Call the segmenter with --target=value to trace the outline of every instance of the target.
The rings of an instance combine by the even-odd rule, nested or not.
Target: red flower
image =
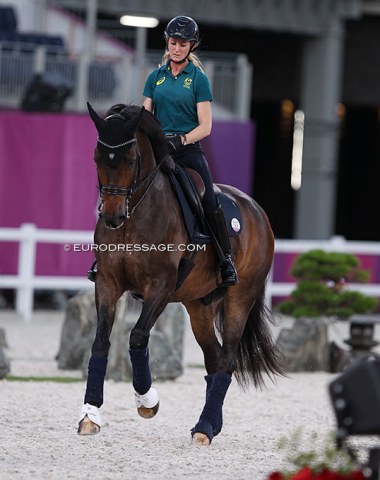
[[[268,480],[284,480],[284,479],[283,475],[279,472],[273,472],[273,474],[272,472],[268,478]],[[355,478],[354,480],[356,480]]]
[[[347,480],[347,478],[346,476],[336,472],[332,472],[326,469],[324,470],[313,477],[316,480]]]
[[[365,480],[366,478],[362,472],[360,471],[354,471],[349,478],[351,480]]]
[[[326,469],[315,474],[313,474],[312,470],[308,467],[304,467],[292,476],[289,480],[366,480],[366,478],[361,471],[355,471],[351,473],[346,475],[338,472],[333,472]],[[270,474],[267,480],[285,480],[285,478],[281,472],[276,471]]]
[[[313,478],[313,474],[312,470],[308,467],[305,467],[297,473],[293,476],[292,475],[291,480],[312,480]]]

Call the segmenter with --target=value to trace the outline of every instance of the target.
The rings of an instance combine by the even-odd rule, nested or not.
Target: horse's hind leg
[[[99,432],[102,425],[101,416],[99,410],[103,403],[103,390],[106,371],[108,354],[110,346],[109,338],[111,333],[114,319],[116,304],[121,294],[116,287],[113,289],[102,284],[100,287],[100,274],[98,273],[96,288],[96,303],[98,318],[97,329],[95,339],[92,346],[92,354],[89,361],[87,383],[84,401],[79,421],[78,434],[85,435],[93,434]]]
[[[219,434],[223,425],[223,419],[222,412],[224,399],[232,379],[232,373],[236,370],[238,363],[238,350],[245,328],[253,300],[251,298],[244,301],[241,296],[236,296],[228,289],[223,300],[219,303],[218,308],[203,307],[194,302],[191,306],[187,305],[194,334],[203,351],[207,373],[206,379],[206,401],[198,422],[192,430],[193,442],[200,444],[209,444],[215,436]],[[221,343],[216,339],[214,322],[218,315],[223,315],[221,323]]]

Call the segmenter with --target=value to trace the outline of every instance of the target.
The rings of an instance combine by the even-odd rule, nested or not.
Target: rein
[[[142,201],[152,185],[160,167],[160,164],[158,164],[153,171],[149,173],[135,189],[130,196],[126,198],[126,218],[129,219],[132,215],[138,206]],[[147,187],[142,195],[130,212],[129,210],[129,200],[132,196],[140,187],[146,183],[148,183],[149,180],[149,183]]]

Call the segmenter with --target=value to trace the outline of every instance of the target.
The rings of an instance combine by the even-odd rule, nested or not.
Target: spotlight
[[[154,28],[159,24],[159,20],[157,18],[151,17],[127,15],[123,15],[120,19],[120,23],[123,25],[128,26],[139,27],[150,28]]]

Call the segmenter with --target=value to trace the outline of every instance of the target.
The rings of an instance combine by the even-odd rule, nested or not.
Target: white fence
[[[18,263],[18,271],[17,275],[0,275],[0,288],[11,288],[16,290],[16,311],[27,321],[31,320],[33,309],[33,297],[35,289],[58,290],[72,290],[89,288],[93,288],[94,284],[85,278],[73,276],[36,276],[35,271],[36,248],[38,243],[54,243],[58,244],[73,243],[92,243],[93,239],[93,232],[85,231],[69,231],[45,229],[37,229],[34,224],[24,224],[19,228],[4,228],[0,229],[0,241],[13,242],[19,242]]]
[[[344,237],[337,236],[327,240],[276,240],[275,253],[302,253],[314,249],[320,249],[357,255],[369,255],[380,256],[380,242],[370,242],[346,241]],[[273,277],[273,268],[268,279],[267,292],[270,305],[274,296],[287,296],[294,289],[295,283],[285,282],[287,283],[274,282]],[[357,284],[351,283],[346,286],[347,289],[359,291],[365,294],[380,298],[380,284]],[[275,267],[275,260],[273,266]]]
[[[38,229],[32,224],[24,224],[19,228],[0,228],[0,241],[13,242],[19,242],[18,267],[18,273],[14,275],[0,275],[0,288],[11,288],[16,290],[16,310],[26,322],[31,320],[33,309],[33,297],[35,289],[60,290],[92,289],[95,285],[82,276],[36,276],[35,271],[36,248],[38,243],[54,243],[58,244],[89,243],[93,242],[93,231],[69,231],[45,229]],[[365,242],[347,241],[342,237],[334,237],[330,240],[323,241],[289,240],[277,240],[275,249],[276,253],[301,253],[316,248],[320,248],[331,251],[347,252],[357,255],[371,255],[380,256],[380,242]],[[295,283],[284,283],[274,282],[271,271],[268,281],[267,288],[268,302],[271,306],[273,296],[287,296],[295,288]],[[351,284],[346,287],[380,298],[380,284]]]

